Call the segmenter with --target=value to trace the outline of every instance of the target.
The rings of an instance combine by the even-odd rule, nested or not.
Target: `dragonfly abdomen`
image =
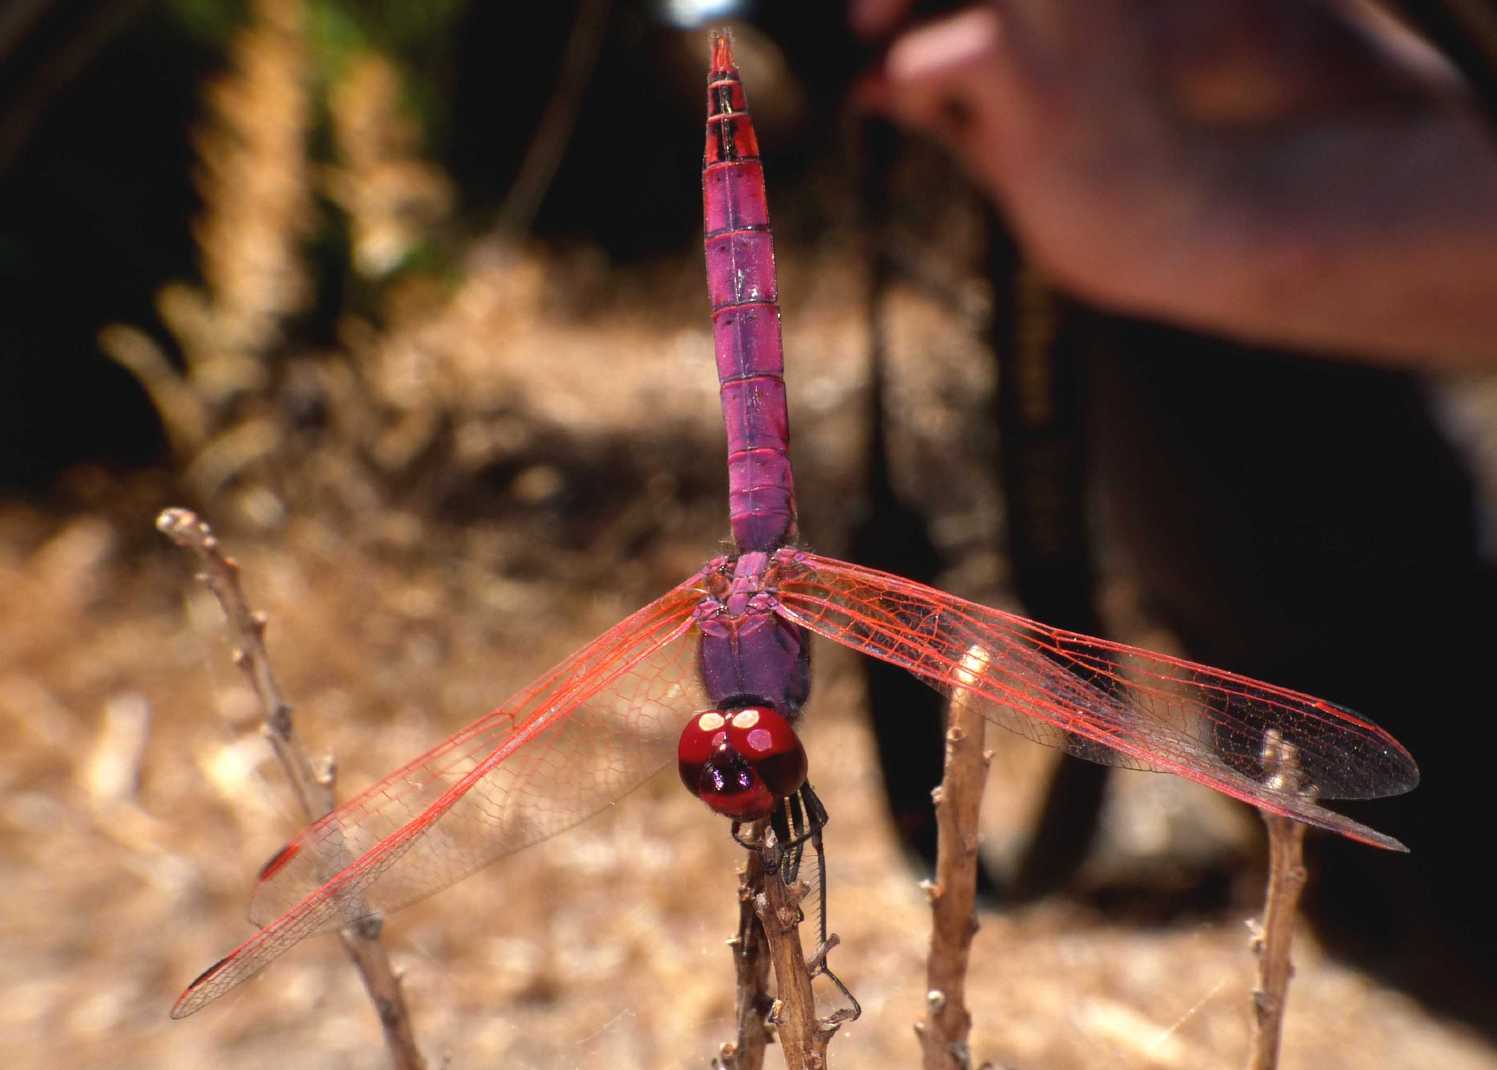
[[[703,171],[704,239],[716,356],[728,445],[730,523],[739,551],[773,550],[793,537],[795,522],[792,473],[788,457],[789,433],[773,242],[769,227],[763,172],[751,117],[728,39],[724,35],[715,40],[708,86],[708,111]]]

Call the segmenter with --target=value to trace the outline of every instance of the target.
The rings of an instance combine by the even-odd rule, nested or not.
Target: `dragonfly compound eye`
[[[726,711],[710,710],[696,715],[683,731],[678,748],[678,769],[684,785],[717,812],[740,821],[750,821],[769,816],[782,799],[799,789],[806,779],[807,762],[804,750],[789,720],[771,707],[759,706]]]

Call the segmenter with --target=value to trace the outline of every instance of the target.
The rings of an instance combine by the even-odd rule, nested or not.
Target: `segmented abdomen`
[[[705,247],[716,356],[728,447],[730,524],[740,552],[775,549],[794,536],[795,521],[792,474],[788,456],[788,421],[773,244],[756,137],[728,37],[716,36],[708,85],[708,111],[703,173]]]

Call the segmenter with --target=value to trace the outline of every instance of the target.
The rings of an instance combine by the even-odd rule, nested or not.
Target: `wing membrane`
[[[492,861],[561,832],[608,806],[671,761],[682,723],[708,703],[695,673],[692,614],[701,594],[698,575],[632,615],[490,713],[309,826],[265,867],[251,905],[251,917],[266,926],[191,984],[173,1009],[173,1018],[189,1015],[252,975],[306,936],[377,913],[386,913],[440,890]]]
[[[1402,844],[1279,786],[1261,756],[1270,730],[1294,745],[1314,796],[1333,798],[1368,798],[1400,793],[1418,784],[1418,770],[1411,756],[1388,733],[1346,709],[1314,697],[1199,664],[1052,627],[960,599],[909,580],[800,551],[783,566],[778,588],[780,610],[786,618],[856,651],[901,666],[943,693],[964,689],[989,721],[1028,738],[1101,763],[1175,773],[1252,804],[1380,846],[1402,850]]]

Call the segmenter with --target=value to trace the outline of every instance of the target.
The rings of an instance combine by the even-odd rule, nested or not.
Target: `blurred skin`
[[[1032,258],[1058,283],[1103,305],[1270,343],[1354,353],[1392,365],[1428,368],[1497,367],[1497,147],[1459,78],[1433,53],[1367,5],[1342,0],[999,0],[905,30],[909,0],[850,0],[850,15],[857,32],[891,46],[866,88],[869,101],[903,124],[943,140],[1002,207]]]

